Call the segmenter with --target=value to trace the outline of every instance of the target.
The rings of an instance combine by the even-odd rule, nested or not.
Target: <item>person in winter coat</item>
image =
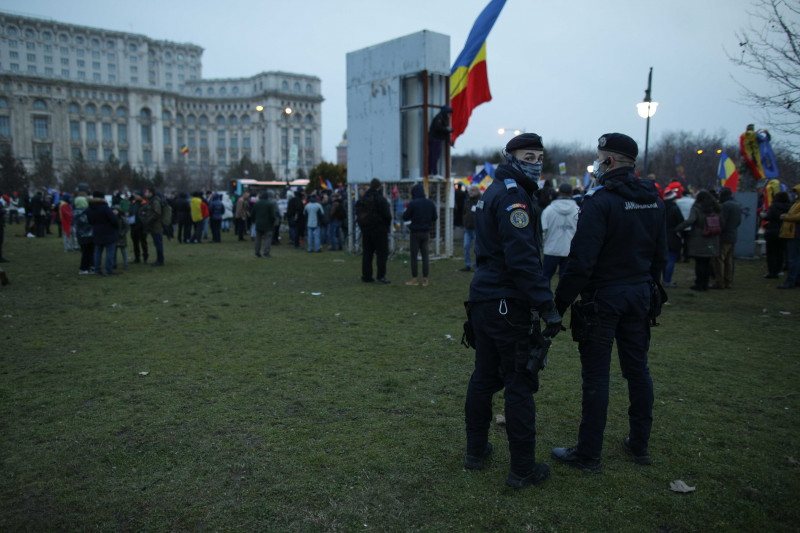
[[[720,236],[720,254],[714,259],[713,264],[715,283],[711,288],[727,289],[732,287],[734,264],[734,251],[742,216],[742,206],[733,199],[733,194],[730,188],[722,186],[719,192],[721,208],[721,222],[722,232]]]
[[[116,249],[113,260],[113,268],[117,270],[117,252],[121,253],[123,265],[123,269],[128,269],[127,252],[127,235],[130,229],[130,225],[125,216],[120,205],[112,205],[112,210],[117,217],[119,222],[118,239],[116,245]]]
[[[212,197],[209,207],[210,226],[212,233],[212,242],[221,243],[221,230],[223,218],[225,214],[225,208],[223,203],[221,194],[215,193]]]
[[[709,280],[711,273],[711,260],[719,254],[719,235],[707,236],[703,234],[707,218],[713,216],[718,217],[721,210],[719,205],[710,192],[701,189],[696,196],[688,217],[676,227],[677,234],[684,229],[691,226],[691,230],[688,236],[688,256],[695,258],[695,269],[696,279],[695,284],[690,287],[691,290],[700,291],[706,291],[709,287]]]
[[[234,223],[235,225],[235,231],[239,241],[243,241],[247,228],[247,223],[250,206],[250,192],[244,192],[242,196],[238,198],[236,203]]]
[[[58,214],[63,229],[64,251],[69,252],[77,249],[74,245],[75,239],[72,230],[73,215],[71,205],[70,207],[71,195],[65,192],[61,197]]]
[[[261,248],[261,243],[263,238],[264,244],[263,257],[267,258],[271,257],[270,250],[274,225],[280,221],[280,212],[277,203],[274,198],[276,194],[272,191],[265,191],[260,194],[259,199],[252,207],[250,215],[253,221],[256,233],[255,238],[255,257],[262,257]]]
[[[230,220],[234,218],[233,207],[233,202],[228,194],[223,194],[221,199],[224,207],[224,214],[222,220],[222,231],[226,232],[230,232]]]
[[[89,274],[91,269],[93,269],[94,253],[94,248],[93,229],[88,219],[88,212],[89,202],[84,191],[79,191],[76,196],[74,203],[73,218],[75,222],[75,229],[76,235],[81,252],[80,264],[78,274]]]
[[[564,270],[569,254],[571,242],[577,228],[579,207],[572,197],[572,188],[570,184],[562,183],[558,188],[558,197],[549,204],[542,212],[542,226],[544,247],[543,252],[543,274],[550,281],[558,268],[560,277]]]
[[[786,245],[788,260],[788,270],[785,282],[777,287],[781,289],[792,289],[800,284],[800,227],[798,227],[800,220],[800,185],[794,185],[793,190],[797,196],[795,201],[787,213],[780,216],[782,223],[779,237],[786,240]]]
[[[329,230],[330,234],[330,251],[342,250],[342,236],[341,231],[343,224],[346,219],[347,213],[340,194],[334,193],[332,200],[330,212]]]
[[[362,274],[361,278],[363,282],[375,282],[382,285],[391,283],[385,276],[388,256],[388,234],[391,228],[392,217],[389,203],[381,193],[382,186],[379,178],[373,178],[368,189],[356,203],[356,216],[362,235]],[[373,256],[376,256],[377,278],[373,278]]]
[[[471,250],[474,246],[475,238],[475,213],[477,209],[477,205],[482,196],[478,184],[473,184],[469,186],[468,194],[463,203],[462,216],[462,222],[464,230],[464,241],[465,267],[459,270],[466,272],[473,271],[473,266],[477,268],[476,262],[471,262]]]
[[[674,189],[667,189],[664,195],[664,199],[666,210],[666,218],[668,258],[664,273],[663,286],[670,287],[674,287],[678,284],[672,279],[674,272],[674,267],[680,256],[683,244],[681,235],[677,233],[676,227],[683,222],[684,218],[682,213],[676,202],[679,193]]]
[[[786,240],[780,238],[780,230],[782,225],[781,216],[789,211],[791,207],[791,202],[787,192],[782,191],[775,194],[773,201],[768,210],[760,212],[760,217],[766,221],[764,228],[764,237],[766,244],[766,252],[768,273],[763,277],[769,279],[777,279],[784,266],[785,258],[785,246]]]
[[[438,166],[441,155],[444,142],[448,142],[453,129],[449,124],[449,115],[453,113],[453,109],[450,106],[444,105],[434,118],[431,123],[429,131],[428,142],[429,157],[428,161],[429,165],[429,175],[435,175],[440,174]]]
[[[202,198],[202,192],[197,191],[192,194],[190,205],[191,218],[194,228],[194,233],[193,238],[187,242],[200,243],[202,239],[202,232],[205,218],[208,216],[208,209]]]
[[[178,243],[187,243],[191,240],[192,228],[191,210],[188,193],[184,192],[180,192],[175,200],[173,209],[178,229]]]
[[[96,275],[103,275],[102,262],[102,255],[105,250],[105,275],[116,275],[113,271],[113,258],[118,237],[119,222],[116,216],[108,205],[103,192],[94,191],[86,214],[92,227],[94,243],[94,266]]]
[[[412,286],[419,285],[418,278],[418,255],[421,251],[422,259],[422,270],[423,278],[422,285],[426,287],[429,283],[429,251],[428,247],[430,232],[438,218],[436,206],[430,199],[426,198],[423,185],[419,183],[412,188],[412,200],[403,214],[403,221],[410,221],[409,227],[410,233],[410,258],[412,278],[405,284]]]
[[[147,201],[142,207],[140,213],[144,226],[145,231],[152,236],[154,246],[157,253],[157,260],[150,266],[159,267],[164,265],[163,238],[163,232],[162,215],[164,208],[164,201],[162,197],[154,191],[146,190]]]

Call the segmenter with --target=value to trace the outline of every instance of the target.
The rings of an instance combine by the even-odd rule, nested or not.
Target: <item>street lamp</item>
[[[647,162],[649,138],[649,128],[650,118],[655,114],[658,104],[659,103],[651,101],[651,96],[652,74],[653,68],[650,67],[648,79],[648,84],[643,101],[637,104],[637,111],[640,117],[646,118],[646,136],[644,162],[644,177],[647,177],[648,162]]]
[[[498,135],[505,135],[508,131],[510,131],[505,128],[499,128],[497,131]],[[516,129],[513,132],[515,136],[519,135],[524,132],[524,130]]]
[[[290,157],[291,153],[289,140],[290,136],[289,123],[289,118],[293,111],[290,106],[286,106],[283,110],[283,114],[284,118],[286,135],[286,158],[285,177],[288,188],[290,182],[289,177],[289,165]]]

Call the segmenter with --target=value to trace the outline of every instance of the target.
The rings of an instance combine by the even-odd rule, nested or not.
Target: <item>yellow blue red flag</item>
[[[451,139],[452,145],[465,130],[473,109],[479,105],[492,99],[489,88],[486,64],[486,40],[506,0],[491,0],[476,20],[467,39],[465,46],[456,60],[451,70],[450,89],[450,104],[453,110]]]
[[[720,157],[720,161],[718,169],[718,176],[721,181],[721,186],[729,187],[733,193],[737,191],[739,175],[734,163],[724,151],[722,151]]]

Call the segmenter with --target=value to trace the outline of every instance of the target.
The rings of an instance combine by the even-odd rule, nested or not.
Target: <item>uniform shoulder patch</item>
[[[510,214],[510,221],[513,226],[521,229],[527,227],[530,221],[530,218],[527,212],[523,209],[518,208],[513,210]]]
[[[600,186],[595,187],[586,192],[584,195],[585,196],[591,197],[592,196],[598,191],[604,188],[601,184]]]
[[[504,183],[507,189],[517,188],[517,184],[515,180],[511,179],[506,179],[505,178]]]
[[[527,205],[525,204],[519,203],[515,203],[506,207],[506,211],[511,211],[515,209],[521,209],[525,210],[527,209]]]

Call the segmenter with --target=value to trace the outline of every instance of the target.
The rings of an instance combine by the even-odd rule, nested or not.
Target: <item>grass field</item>
[[[554,463],[550,482],[516,492],[504,486],[509,457],[502,425],[491,428],[496,455],[483,471],[464,471],[463,402],[474,354],[459,344],[470,275],[459,271],[462,256],[433,262],[430,287],[405,287],[411,271],[401,255],[389,262],[389,286],[360,283],[360,258],[337,252],[311,254],[283,245],[273,248],[273,259],[255,259],[250,242],[238,243],[229,232],[220,244],[182,245],[167,241],[165,268],[135,265],[118,277],[77,276],[79,254],[65,253],[59,240],[17,238],[9,226],[4,247],[10,284],[0,289],[0,451],[2,459],[0,531],[723,531],[795,531],[800,523],[799,339],[800,291],[776,291],[774,280],[765,280],[763,260],[738,261],[734,290],[690,292],[691,265],[680,263],[660,327],[654,329],[650,357],[656,399],[651,468],[634,465],[619,446],[627,431],[627,392],[617,364],[612,364],[611,399],[601,475],[591,475]],[[556,339],[537,396],[538,460],[548,460],[552,446],[574,445],[580,414],[580,368],[576,345],[564,333]],[[697,490],[686,495],[669,491],[670,482],[681,479]]]

